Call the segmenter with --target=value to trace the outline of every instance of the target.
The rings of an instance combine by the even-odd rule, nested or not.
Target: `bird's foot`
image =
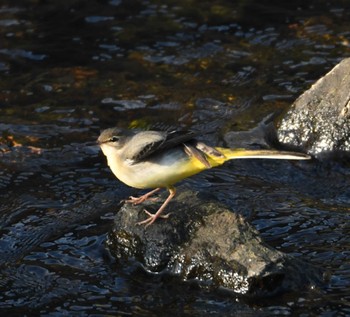
[[[158,213],[153,214],[149,212],[146,210],[143,211],[149,216],[146,220],[145,220],[138,222],[137,225],[143,225],[144,223],[145,227],[147,227],[153,223],[154,223],[157,218],[162,218],[167,219],[170,215],[172,213],[170,213],[163,215],[162,215]]]
[[[142,203],[147,200],[152,201],[156,201],[159,199],[155,197],[154,198],[150,198],[147,194],[139,197],[130,196],[129,199],[125,200],[124,201],[128,203],[132,203],[133,205],[137,205]]]
[[[135,205],[139,204],[147,200],[155,201],[158,199],[156,198],[150,198],[153,194],[160,190],[160,188],[157,188],[139,197],[136,197],[130,196],[128,200],[125,200],[125,202],[134,204]]]

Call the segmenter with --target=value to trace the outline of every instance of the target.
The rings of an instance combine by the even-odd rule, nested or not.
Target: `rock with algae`
[[[336,153],[343,154],[350,153],[350,57],[342,61],[323,77],[318,80],[313,86],[299,97],[293,104],[288,112],[283,119],[278,130],[278,139],[283,143],[302,148],[312,154],[319,156],[325,153]]]
[[[221,288],[228,289],[236,293],[263,296],[268,296],[286,291],[295,291],[322,283],[322,274],[320,270],[310,265],[276,250],[266,245],[259,236],[258,232],[241,216],[236,214],[210,196],[209,192],[199,194],[189,190],[182,190],[170,205],[168,210],[172,215],[167,219],[159,219],[152,225],[146,228],[135,224],[139,221],[143,220],[146,216],[143,210],[144,206],[134,206],[125,204],[116,215],[114,229],[110,232],[107,242],[112,255],[120,261],[138,261],[147,271],[155,273],[169,272],[178,276],[183,280],[195,280],[206,287]]]

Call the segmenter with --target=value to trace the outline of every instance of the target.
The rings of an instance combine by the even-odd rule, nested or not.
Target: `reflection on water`
[[[69,315],[76,314],[148,315],[157,314],[200,316],[213,315],[230,316],[309,315],[350,315],[349,218],[349,171],[335,163],[254,161],[232,162],[219,169],[203,173],[187,181],[187,185],[195,188],[210,187],[217,197],[250,220],[270,245],[327,269],[330,275],[330,284],[323,290],[306,290],[300,294],[287,294],[281,297],[254,302],[222,292],[208,292],[193,285],[184,284],[169,276],[149,276],[136,267],[121,266],[110,257],[104,245],[105,238],[112,225],[120,200],[136,192],[114,179],[96,145],[92,144],[101,129],[116,125],[125,127],[176,126],[204,131],[212,144],[223,144],[223,133],[232,130],[249,130],[272,112],[283,112],[294,99],[341,59],[349,55],[349,14],[344,1],[297,1],[286,3],[275,1],[223,1],[214,3],[195,1],[124,1],[120,0],[88,2],[70,1],[3,1],[0,5],[0,134],[0,311],[15,314]]]

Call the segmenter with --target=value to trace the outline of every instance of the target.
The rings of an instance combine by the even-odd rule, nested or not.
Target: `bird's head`
[[[125,143],[126,138],[126,134],[122,129],[118,128],[108,128],[110,129],[103,130],[97,140],[97,142],[100,146],[102,149],[106,147],[112,147],[116,149],[120,149]]]

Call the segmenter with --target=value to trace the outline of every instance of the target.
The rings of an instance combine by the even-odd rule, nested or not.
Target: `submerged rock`
[[[210,198],[210,193],[198,193],[188,190],[181,190],[168,208],[172,215],[167,219],[158,219],[153,225],[147,227],[135,225],[139,221],[145,219],[144,206],[133,206],[129,204],[124,204],[116,216],[114,229],[110,232],[107,242],[112,255],[120,261],[136,260],[148,271],[153,273],[168,272],[177,275],[184,281],[195,280],[206,287],[225,288],[240,294],[247,294],[261,296],[267,296],[286,291],[295,291],[322,283],[322,272],[310,265],[276,250],[266,245],[259,236],[258,232],[241,216],[234,213],[225,206]]]
[[[281,146],[280,145],[277,136],[277,132],[275,127],[273,123],[273,116],[269,115],[262,120],[257,126],[252,129],[248,131],[229,131],[224,135],[224,139],[227,146],[231,148],[250,148],[248,149],[257,148],[268,148],[273,147],[277,148]]]
[[[312,154],[318,156],[322,153],[339,153],[350,152],[350,57],[342,61],[337,65],[327,74],[316,82],[313,86],[299,97],[293,104],[291,108],[282,121],[278,131],[278,139],[283,143],[302,148]]]

